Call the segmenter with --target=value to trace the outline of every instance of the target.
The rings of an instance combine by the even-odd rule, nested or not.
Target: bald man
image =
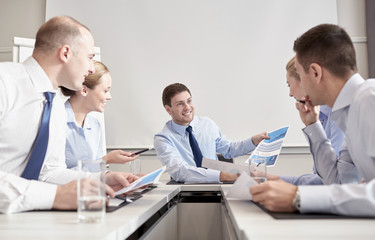
[[[65,160],[65,138],[66,112],[64,106],[65,100],[62,96],[59,87],[61,86],[77,91],[82,88],[82,84],[86,76],[94,71],[93,63],[94,51],[94,40],[89,29],[71,17],[59,16],[51,19],[41,26],[36,35],[35,47],[32,56],[23,63],[0,63],[0,202],[0,212],[8,213],[39,209],[77,209],[77,199],[76,180],[80,173],[66,169]],[[50,112],[48,143],[44,158],[40,157],[42,164],[41,169],[37,171],[36,179],[25,177],[24,173],[28,167],[28,163],[36,141],[43,113],[47,100],[46,93],[54,95]],[[107,180],[107,193],[114,197],[114,191],[128,184],[137,177],[126,173],[107,173]]]

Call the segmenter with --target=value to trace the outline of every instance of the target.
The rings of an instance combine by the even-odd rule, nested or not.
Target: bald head
[[[50,79],[54,88],[62,86],[75,91],[82,89],[82,83],[87,75],[94,72],[93,59],[95,55],[94,44],[94,40],[89,29],[71,17],[65,16],[59,16],[51,19],[41,26],[37,33],[34,51],[32,55]]]
[[[87,27],[80,23],[76,20],[70,17],[66,16],[58,16],[53,18],[52,18],[41,26],[38,31],[36,37],[35,47],[35,51],[43,53],[49,53],[60,48],[61,46],[66,45],[70,45],[74,49],[77,41],[82,34],[82,29],[89,31]]]

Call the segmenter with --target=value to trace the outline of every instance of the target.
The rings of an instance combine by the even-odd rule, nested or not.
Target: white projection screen
[[[106,136],[107,147],[135,148],[153,145],[153,135],[158,132],[170,118],[162,106],[161,95],[164,87],[171,83],[180,82],[188,86],[192,92],[196,115],[210,117],[217,123],[226,137],[234,141],[241,140],[263,131],[271,131],[283,126],[291,126],[283,146],[308,146],[301,130],[303,126],[295,109],[294,99],[290,98],[285,76],[285,65],[294,54],[292,49],[294,40],[310,28],[320,23],[337,23],[336,0],[188,0],[63,0],[46,0],[46,19],[59,15],[70,15],[90,28],[95,39],[95,45],[101,47],[101,59],[110,69],[113,81],[111,92],[113,99],[107,104],[105,112]]]

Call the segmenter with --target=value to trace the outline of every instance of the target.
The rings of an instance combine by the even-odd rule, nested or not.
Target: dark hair
[[[190,90],[184,85],[180,83],[175,83],[167,86],[163,91],[162,98],[163,106],[167,105],[170,106],[171,106],[171,99],[177,94],[186,91],[191,95]]]
[[[88,88],[93,89],[102,82],[99,81],[104,74],[109,73],[109,71],[106,65],[105,66],[102,62],[94,60],[93,63],[95,70],[95,72],[88,75],[85,79],[83,83],[83,85],[87,86]],[[61,89],[62,93],[66,96],[72,96],[77,92],[64,87],[61,87]]]
[[[309,67],[312,63],[316,63],[324,67],[334,75],[340,77],[345,77],[350,70],[357,71],[355,52],[353,44],[349,36],[344,29],[336,25],[330,24],[322,24],[312,28],[295,40],[293,49],[296,53],[296,57],[306,72],[308,72]]]

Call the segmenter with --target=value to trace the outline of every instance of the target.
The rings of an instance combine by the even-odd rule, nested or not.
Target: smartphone
[[[150,148],[145,148],[147,149],[143,149],[130,155],[131,156],[133,156],[138,155],[142,153],[150,150]]]

